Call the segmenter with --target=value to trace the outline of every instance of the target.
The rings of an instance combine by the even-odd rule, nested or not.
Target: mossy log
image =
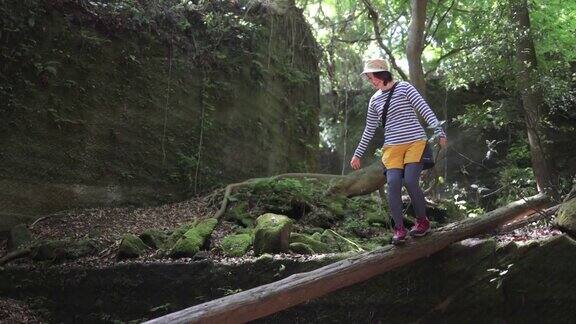
[[[344,176],[331,187],[328,192],[329,194],[346,196],[347,198],[369,194],[378,190],[386,183],[386,178],[383,172],[384,170],[382,163],[378,160],[369,166],[353,172],[345,176]]]
[[[146,323],[234,323],[247,322],[271,314],[344,287],[352,285],[437,252],[458,241],[490,231],[511,219],[545,206],[549,203],[549,198],[542,193],[510,204],[475,218],[471,218],[440,228],[426,237],[410,241],[401,247],[387,246],[377,250],[352,257],[309,272],[297,274],[276,282],[258,287],[192,307],[152,320]]]
[[[353,172],[345,176],[328,174],[304,173],[289,173],[277,175],[269,178],[257,178],[249,179],[245,181],[228,185],[224,189],[224,195],[219,209],[213,217],[219,219],[226,211],[230,197],[234,190],[247,185],[253,184],[263,179],[277,180],[291,178],[298,179],[309,178],[321,180],[325,181],[329,181],[333,184],[327,192],[328,195],[340,195],[348,198],[368,194],[378,190],[386,183],[386,179],[383,173],[383,167],[380,161],[376,161],[367,167]]]

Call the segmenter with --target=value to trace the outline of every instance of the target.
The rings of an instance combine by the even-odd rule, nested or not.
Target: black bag
[[[420,162],[423,163],[423,170],[430,169],[434,167],[435,163],[433,156],[433,152],[431,147],[429,143],[427,142],[424,149]],[[382,119],[382,126],[385,131],[387,115],[391,99],[396,86],[398,82],[396,82],[391,88],[386,101],[383,108]],[[384,166],[384,173],[386,173],[386,169]]]

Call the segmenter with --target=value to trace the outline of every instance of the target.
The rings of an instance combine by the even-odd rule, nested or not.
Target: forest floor
[[[9,298],[0,297],[0,323],[41,323],[43,322],[38,315],[34,313],[34,311],[30,310],[28,305],[23,302]]]
[[[116,256],[116,251],[122,236],[128,233],[137,235],[150,228],[169,230],[198,218],[204,218],[213,215],[217,210],[204,199],[192,199],[181,202],[152,207],[140,207],[102,208],[80,209],[52,214],[41,218],[32,224],[29,228],[35,240],[58,240],[67,239],[76,240],[86,238],[94,239],[105,248],[97,255],[70,261],[64,263],[103,267],[124,261],[117,261]],[[518,229],[495,235],[485,235],[493,238],[500,244],[505,244],[513,241],[520,244],[530,241],[546,239],[562,233],[551,227],[550,221],[542,220],[527,225]],[[252,250],[240,258],[227,258],[221,255],[218,249],[213,249],[206,254],[202,254],[199,258],[209,258],[215,261],[227,263],[235,263],[247,261],[255,258]],[[227,232],[226,222],[222,222],[215,230],[212,236],[216,242]],[[274,257],[308,260],[321,256],[298,255],[286,253]],[[137,262],[159,262],[158,258],[154,257],[154,251],[133,260]],[[0,239],[0,258],[7,254],[7,239]],[[32,264],[31,260],[24,258],[11,262],[20,265]],[[189,262],[198,259],[184,258],[177,262]],[[171,262],[171,259],[163,259],[161,262]]]

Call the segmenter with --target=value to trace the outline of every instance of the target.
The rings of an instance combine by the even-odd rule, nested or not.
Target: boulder
[[[308,251],[309,249],[313,253],[302,253],[303,254],[326,253],[334,252],[329,245],[320,241],[320,240],[313,237],[305,234],[295,233],[290,233],[290,250],[291,250],[297,253],[300,253],[295,251],[292,246],[293,243],[297,243],[305,245],[306,247],[304,250]],[[297,248],[301,248],[298,244]]]
[[[287,252],[289,249],[289,240],[293,222],[289,217],[271,213],[260,215],[256,220],[257,224],[255,231],[254,242],[254,250],[256,255],[260,255],[264,253],[274,253]]]
[[[217,223],[217,219],[213,218],[207,218],[194,224],[194,226],[185,232],[181,238],[175,243],[170,252],[170,256],[174,258],[189,257],[193,257],[196,253],[200,251],[206,240],[210,235],[214,229]]]
[[[244,255],[248,250],[252,244],[252,235],[248,234],[232,234],[234,235],[229,235],[223,238],[221,242],[221,247],[223,251],[224,255],[234,257],[239,257]]]
[[[126,234],[122,239],[118,251],[117,255],[119,259],[131,258],[135,258],[141,256],[149,247],[138,237],[132,234]]]
[[[576,237],[576,197],[562,204],[556,216],[554,223],[559,228],[563,231],[567,233],[572,237]]]
[[[294,242],[296,243],[290,243],[289,248],[291,252],[299,254],[306,254],[308,255],[315,254],[314,250],[313,250],[306,244],[298,242]]]
[[[168,237],[166,233],[160,230],[156,229],[147,229],[138,237],[148,246],[155,249],[159,249],[163,247],[166,243],[168,239]]]

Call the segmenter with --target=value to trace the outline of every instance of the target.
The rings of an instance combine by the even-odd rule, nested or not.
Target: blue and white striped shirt
[[[426,139],[426,134],[416,115],[416,111],[424,118],[427,124],[435,128],[435,134],[442,136],[446,136],[436,116],[422,97],[414,87],[408,82],[401,81],[397,84],[390,102],[384,134],[385,134],[384,145],[393,145],[409,143],[421,139]],[[376,129],[381,123],[383,108],[388,96],[389,91],[378,90],[371,98],[369,102],[365,128],[360,142],[354,154],[357,157],[362,157],[370,141],[373,137]]]

